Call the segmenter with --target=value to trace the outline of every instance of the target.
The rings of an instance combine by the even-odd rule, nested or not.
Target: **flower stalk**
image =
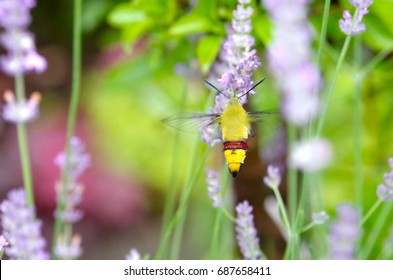
[[[33,35],[28,32],[27,28],[31,21],[30,11],[36,4],[35,0],[29,1],[14,0],[16,1],[0,1],[0,27],[4,27],[4,31],[0,36],[0,44],[6,49],[7,53],[0,56],[0,68],[8,75],[14,78],[16,97],[16,101],[8,100],[4,111],[11,114],[3,113],[3,117],[8,121],[15,123],[17,126],[17,133],[21,164],[23,182],[27,197],[27,202],[30,207],[34,207],[34,197],[32,177],[29,154],[26,128],[25,123],[33,119],[36,115],[33,110],[30,114],[23,115],[28,111],[28,104],[25,97],[24,73],[32,71],[40,73],[46,69],[46,60],[38,54],[35,47]]]
[[[69,170],[71,146],[71,139],[75,132],[77,113],[80,95],[81,75],[81,63],[82,41],[82,0],[74,0],[73,31],[73,55],[72,78],[71,100],[68,114],[66,138],[65,151],[65,164],[61,176],[61,185],[66,185],[67,178],[69,175]],[[61,232],[64,232],[64,222],[58,217],[56,217],[53,237],[52,252],[55,258],[57,256],[55,251]],[[56,213],[63,212],[65,208],[65,203],[67,194],[65,190],[61,190],[59,194],[59,199],[57,204]]]
[[[49,254],[45,250],[46,242],[41,233],[42,222],[36,218],[35,209],[27,204],[27,198],[25,190],[21,188],[12,190],[8,193],[7,197],[0,205],[2,236],[9,243],[5,250],[6,255],[11,259],[25,259],[29,260],[38,259],[44,260],[49,258]]]

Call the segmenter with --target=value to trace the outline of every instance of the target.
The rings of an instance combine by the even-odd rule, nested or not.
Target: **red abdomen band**
[[[246,142],[244,141],[226,141],[228,142],[224,142],[224,150],[228,150],[239,149],[247,150],[248,146]]]

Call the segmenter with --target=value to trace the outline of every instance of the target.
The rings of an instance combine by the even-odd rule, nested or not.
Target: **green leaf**
[[[213,27],[208,19],[202,16],[190,14],[191,15],[185,15],[180,18],[171,26],[169,30],[169,34],[174,35],[185,35],[197,33],[201,33],[209,31],[213,29]]]
[[[196,6],[193,8],[193,12],[208,17],[212,19],[216,18],[217,10],[217,0],[212,0],[208,1],[198,1]]]
[[[197,45],[197,56],[202,72],[202,73],[206,74],[209,70],[212,64],[215,60],[220,49],[223,37],[213,35],[209,35],[200,39]]]
[[[148,20],[148,18],[145,12],[146,11],[136,9],[132,7],[128,4],[120,4],[113,9],[108,16],[108,21],[112,26],[119,27],[123,27],[126,25],[143,22],[147,20]]]
[[[110,2],[103,0],[98,0],[100,1],[93,0],[95,1],[84,1],[83,4],[83,10],[82,21],[83,31],[86,32],[91,32],[95,30],[105,19],[107,14],[110,10],[112,8],[112,4]]]
[[[123,29],[121,35],[121,39],[125,44],[126,42],[126,47],[132,47],[132,44],[136,42],[140,37],[144,35],[144,34],[151,26],[151,21],[147,20],[148,21],[141,22],[137,22]]]
[[[160,25],[166,24],[170,24],[174,19],[176,14],[177,9],[177,5],[176,0],[168,0],[164,1],[160,0],[150,0],[148,1],[141,1],[140,0],[139,5],[143,11],[144,10],[147,13],[149,17]]]

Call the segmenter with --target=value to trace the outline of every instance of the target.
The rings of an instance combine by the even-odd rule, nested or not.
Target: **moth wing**
[[[256,133],[263,135],[269,134],[276,129],[281,126],[280,114],[276,111],[258,111],[254,112],[248,112],[248,117],[251,124],[250,135],[254,137]]]
[[[220,114],[213,114],[191,113],[180,113],[166,118],[162,120],[163,123],[178,130],[188,132],[199,132],[200,129],[206,127],[210,127],[215,130],[218,130],[220,126]]]

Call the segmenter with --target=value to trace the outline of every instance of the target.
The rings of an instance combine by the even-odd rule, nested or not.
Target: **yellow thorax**
[[[246,112],[236,97],[231,97],[228,102],[227,106],[223,112],[221,116],[221,121],[222,137],[224,142],[231,141],[239,141],[244,140],[248,138],[248,134],[250,127],[250,121]]]

